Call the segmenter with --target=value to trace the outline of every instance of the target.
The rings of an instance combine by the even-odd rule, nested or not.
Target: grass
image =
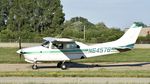
[[[73,62],[88,62],[92,63],[97,62],[150,62],[150,49],[135,49],[130,51],[117,54],[108,55],[104,56],[91,58],[87,59],[80,60],[76,60]],[[21,60],[20,61],[19,55],[15,52],[19,49],[15,48],[0,48],[0,63],[27,63],[24,60],[23,56]]]
[[[16,51],[19,49],[15,48],[0,48],[0,63],[24,63],[24,59],[22,58],[21,60],[18,53],[17,55]]]
[[[115,71],[102,69],[98,70],[90,71],[92,70],[80,71],[67,71],[69,70],[65,71],[14,71],[4,72],[0,72],[0,77],[133,77],[140,78],[142,77],[146,78],[150,77],[150,71],[138,70],[130,70],[132,71],[128,70],[118,71],[119,70]]]

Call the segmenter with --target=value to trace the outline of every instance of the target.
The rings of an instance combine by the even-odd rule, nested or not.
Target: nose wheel
[[[38,69],[38,67],[36,63],[32,65],[32,69],[34,70]]]

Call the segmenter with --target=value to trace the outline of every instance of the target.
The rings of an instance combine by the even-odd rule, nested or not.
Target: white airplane
[[[87,45],[80,42],[74,41],[73,39],[63,38],[53,38],[49,37],[43,38],[45,40],[43,44],[40,46],[32,47],[28,48],[24,48],[17,51],[17,53],[22,54],[24,55],[25,61],[30,62],[28,63],[33,63],[32,69],[38,69],[37,62],[52,61],[56,61],[58,62],[57,67],[58,67],[64,70],[65,69],[67,69],[67,67],[65,63],[67,61],[78,59],[81,59],[93,57],[106,55],[111,54],[118,53],[130,50],[133,48],[136,41],[141,30],[143,26],[143,24],[138,23],[134,23],[128,31],[119,39],[115,41],[110,42],[102,43],[91,45]]]

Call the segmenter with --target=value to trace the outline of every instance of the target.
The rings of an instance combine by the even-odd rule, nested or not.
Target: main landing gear
[[[66,70],[67,69],[67,65],[65,64],[65,60],[64,62],[58,62],[57,67],[63,69],[61,70]],[[34,70],[37,70],[38,69],[37,62],[35,62],[32,66],[33,71]]]
[[[67,64],[66,66],[65,62],[59,62],[57,65],[57,67],[63,69],[61,70],[66,70],[67,68]]]

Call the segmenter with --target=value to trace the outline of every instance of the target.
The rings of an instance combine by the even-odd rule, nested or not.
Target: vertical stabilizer
[[[139,22],[135,22],[127,31],[120,39],[116,40],[117,43],[123,45],[128,45],[135,44],[136,41],[142,28],[143,28],[144,24]]]

